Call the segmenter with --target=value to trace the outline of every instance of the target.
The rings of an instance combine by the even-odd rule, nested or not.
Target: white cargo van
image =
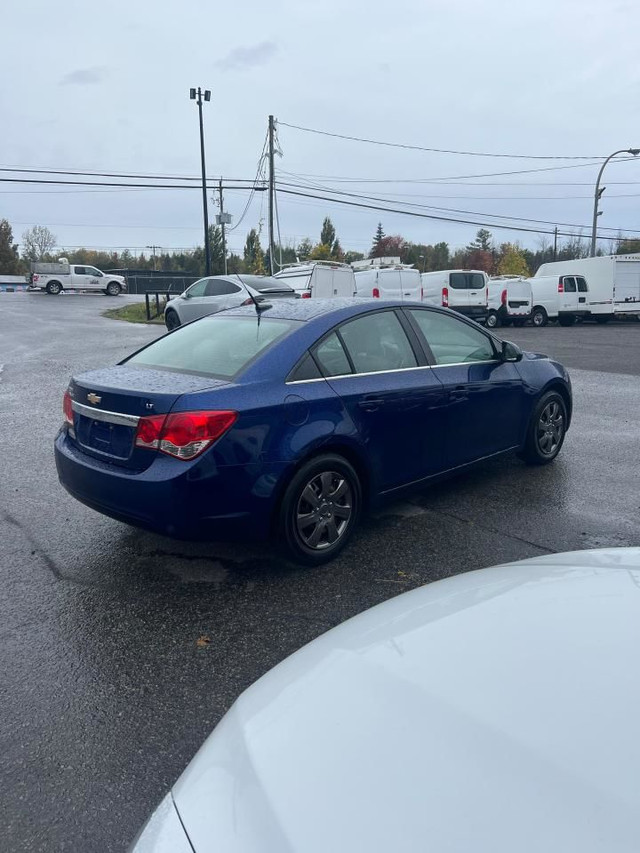
[[[518,276],[500,276],[488,280],[488,312],[486,324],[489,328],[512,325],[517,326],[523,326],[530,318],[532,310],[532,288],[529,280]]]
[[[314,261],[315,262],[291,264],[285,267],[273,277],[284,281],[304,298],[312,298],[353,297],[355,293],[355,283],[354,272],[349,265],[336,262]]]
[[[605,256],[566,261],[559,261],[543,264],[531,281],[553,275],[558,283],[560,276],[571,275],[585,278],[588,288],[588,303],[589,315],[598,322],[604,323],[617,314],[634,315],[640,318],[640,252],[630,254]]]
[[[423,273],[421,277],[424,301],[437,306],[448,307],[468,317],[480,322],[485,322],[488,312],[488,286],[489,278],[485,271],[460,269]]]
[[[58,262],[51,263],[41,262],[32,262],[29,278],[30,288],[44,290],[51,295],[59,295],[62,291],[81,290],[95,291],[99,290],[108,295],[116,296],[127,288],[126,279],[122,276],[103,272],[92,266],[84,264],[70,264],[67,258],[59,258]]]
[[[560,325],[567,326],[574,324],[577,318],[588,316],[589,312],[589,288],[585,276],[575,275],[547,275],[541,276],[537,275],[529,280],[532,288],[533,300],[533,307],[531,315],[532,324],[539,327],[547,324],[549,320],[557,320]]]
[[[374,268],[355,272],[356,296],[362,298],[370,298],[391,299],[407,301],[422,301],[422,295],[421,278],[419,270],[408,266],[399,265],[391,268]]]

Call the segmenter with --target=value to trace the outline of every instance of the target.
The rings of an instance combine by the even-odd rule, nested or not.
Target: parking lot
[[[278,661],[324,631],[371,606],[408,589],[456,573],[549,552],[608,546],[640,545],[640,494],[637,477],[640,357],[640,323],[497,330],[524,348],[557,356],[571,370],[575,399],[574,421],[560,458],[551,466],[533,469],[512,458],[485,463],[473,472],[404,499],[365,521],[347,550],[328,566],[315,570],[288,566],[265,547],[177,542],[131,528],[97,514],[71,499],[57,482],[51,443],[62,420],[61,399],[70,374],[114,362],[165,331],[163,327],[129,324],[101,317],[101,312],[133,297],[114,299],[95,294],[50,298],[41,293],[0,294],[0,534],[2,543],[0,615],[0,667],[3,816],[0,849],[10,851],[100,851],[125,849],[147,816],[239,693]]]

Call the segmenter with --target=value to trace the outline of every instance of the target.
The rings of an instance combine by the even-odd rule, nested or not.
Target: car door
[[[223,277],[214,277],[209,279],[206,290],[203,305],[204,313],[200,315],[209,314],[215,311],[237,306],[250,296],[249,292],[245,287],[238,283]]]
[[[443,468],[445,397],[441,383],[427,364],[425,356],[405,318],[393,309],[371,312],[345,322],[323,339],[314,349],[314,357],[327,381],[342,400],[369,455],[375,492],[384,492],[424,478]]]
[[[71,269],[72,274],[70,283],[66,283],[66,287],[69,287],[77,289],[86,289],[88,285],[87,284],[89,277],[87,273],[87,268],[84,266],[74,265]]]
[[[502,361],[493,338],[473,323],[445,312],[427,308],[407,310],[433,358],[433,373],[442,384],[447,396],[447,409],[445,451],[448,468],[454,468],[472,461],[521,444],[530,406],[525,387],[516,364]]]
[[[100,290],[104,289],[104,284],[103,282],[104,276],[102,272],[93,267],[85,267],[85,288],[89,290]]]
[[[563,276],[562,281],[562,289],[559,293],[559,311],[570,313],[578,310],[578,296],[576,278],[573,276]]]
[[[183,298],[179,307],[180,319],[183,324],[194,320],[203,315],[204,305],[206,305],[205,294],[210,279],[204,278],[197,281],[186,290]]]

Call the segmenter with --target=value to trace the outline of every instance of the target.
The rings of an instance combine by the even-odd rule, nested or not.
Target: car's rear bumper
[[[270,534],[274,503],[282,476],[288,467],[286,463],[217,466],[207,454],[192,463],[187,463],[158,454],[145,471],[134,471],[97,460],[78,449],[62,429],[55,441],[55,459],[60,482],[73,497],[95,510],[123,522],[175,538],[219,540],[265,540]]]

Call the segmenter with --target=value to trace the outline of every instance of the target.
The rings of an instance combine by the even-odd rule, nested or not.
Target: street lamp
[[[634,157],[640,154],[640,149],[636,148],[632,149],[622,149],[615,152],[606,158],[599,171],[595,187],[594,205],[590,256],[593,257],[596,255],[596,242],[597,222],[598,216],[602,213],[598,209],[600,198],[606,187],[600,189],[599,185],[604,169],[610,160],[619,154],[625,153],[633,155]]]
[[[206,90],[202,91],[200,87],[196,88],[190,88],[190,100],[197,100],[199,115],[200,143],[201,153],[202,186],[203,206],[205,260],[205,275],[209,276],[211,272],[210,265],[210,251],[207,200],[204,137],[202,108],[203,98],[205,102],[209,102],[211,98],[211,90]]]

